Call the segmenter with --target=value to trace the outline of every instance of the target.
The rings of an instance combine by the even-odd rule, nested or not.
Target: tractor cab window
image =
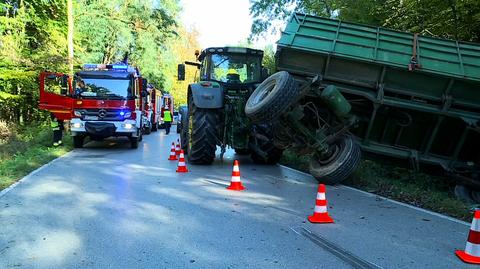
[[[132,96],[132,83],[130,79],[99,78],[89,77],[77,77],[75,81],[75,94],[83,98],[100,99],[126,99]]]
[[[261,82],[261,57],[252,55],[237,53],[239,54],[211,54],[210,75],[212,80],[228,83],[246,83]]]

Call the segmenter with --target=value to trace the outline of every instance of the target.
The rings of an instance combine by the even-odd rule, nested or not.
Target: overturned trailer
[[[364,153],[407,160],[416,169],[431,165],[440,167],[455,177],[462,186],[467,186],[475,193],[480,187],[480,44],[468,43],[423,36],[376,27],[339,21],[296,13],[290,19],[277,45],[276,66],[278,72],[268,79],[252,94],[246,107],[247,116],[262,121],[276,121],[277,146],[300,148],[304,145],[316,154],[311,165],[311,173],[321,180],[324,175],[332,183],[346,179],[345,173],[351,173],[357,161],[350,163],[341,176],[333,179],[324,171],[317,173],[324,163],[332,159],[335,149],[351,140],[343,138],[352,134]],[[296,84],[294,93],[281,84],[280,73],[295,78]],[[349,158],[357,158],[356,150],[350,149]],[[332,171],[343,165],[337,161]]]

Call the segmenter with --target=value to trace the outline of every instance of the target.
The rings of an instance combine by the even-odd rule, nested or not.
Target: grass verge
[[[409,204],[470,222],[472,217],[472,209],[471,207],[455,197],[453,190],[455,185],[454,181],[446,177],[438,176],[434,176],[387,164],[383,164],[368,160],[362,160],[362,161],[355,173],[342,184],[386,197]],[[299,156],[292,152],[287,150],[283,155],[281,163],[285,165],[308,173],[308,162],[311,156]]]
[[[0,190],[6,188],[31,172],[39,167],[60,156],[70,151],[73,147],[71,140],[66,137],[63,140],[64,144],[59,147],[52,147],[52,133],[49,127],[44,125],[39,124],[34,126],[24,127],[9,127],[11,135],[0,143]]]

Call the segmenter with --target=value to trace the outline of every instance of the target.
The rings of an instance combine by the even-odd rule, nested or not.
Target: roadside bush
[[[9,125],[4,121],[0,120],[0,143],[4,143],[8,141],[12,135],[12,132]]]

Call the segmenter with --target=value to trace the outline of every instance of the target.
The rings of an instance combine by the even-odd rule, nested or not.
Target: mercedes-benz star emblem
[[[103,109],[99,110],[98,114],[100,118],[104,118],[107,114],[107,111]]]

